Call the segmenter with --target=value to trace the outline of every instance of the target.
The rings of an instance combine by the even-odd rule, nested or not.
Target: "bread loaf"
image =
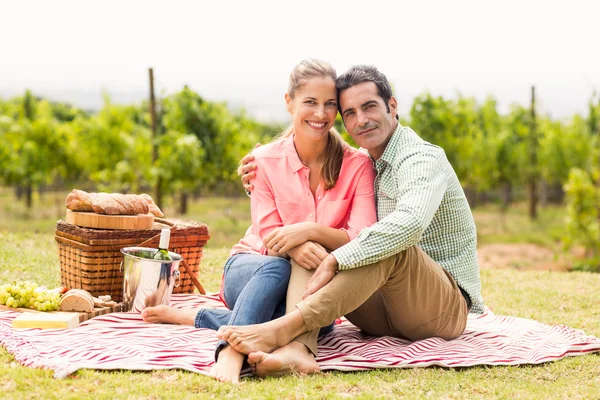
[[[149,210],[146,200],[137,195],[126,195],[118,193],[98,193],[92,204],[94,212],[101,214],[118,215],[126,215],[147,214]]]
[[[149,212],[155,216],[160,218],[164,217],[164,215],[160,209],[154,202],[151,196],[147,194],[144,193],[140,195],[143,199],[145,199],[148,205],[149,211]]]
[[[66,197],[66,207],[72,211],[91,212],[95,212],[99,214],[118,215],[131,215],[151,213],[157,217],[164,217],[164,215],[149,195],[145,194],[138,195],[134,194],[106,193],[90,193],[75,189]]]
[[[93,297],[90,293],[85,290],[81,289],[71,289],[64,294],[61,299],[60,306],[61,311],[88,312],[92,312],[94,308],[94,302]]]
[[[96,195],[95,193],[88,193],[81,190],[73,189],[66,199],[66,207],[72,211],[89,212],[93,212],[93,202]]]

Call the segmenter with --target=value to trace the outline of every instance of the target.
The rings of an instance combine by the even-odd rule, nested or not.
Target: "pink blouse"
[[[345,230],[350,240],[354,239],[363,228],[370,226],[377,221],[373,186],[375,177],[373,165],[368,155],[350,147],[344,155],[339,177],[334,187],[329,190],[324,190],[323,183],[319,184],[315,197],[310,190],[309,181],[309,169],[302,164],[296,151],[292,136],[255,149],[253,153],[257,167],[256,176],[252,181],[254,188],[251,197],[251,207],[252,225],[247,231],[245,236],[232,248],[231,255],[243,252],[267,255],[267,250],[262,241],[273,229],[286,225],[309,221],[333,228]]]

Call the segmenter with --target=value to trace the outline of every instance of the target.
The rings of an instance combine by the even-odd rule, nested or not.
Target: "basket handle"
[[[205,295],[206,292],[202,285],[193,272],[193,271],[184,258],[183,257],[181,262],[192,281],[201,294]],[[158,222],[170,226],[170,230],[173,232],[176,228],[176,224],[172,222],[165,219],[159,218],[154,218],[155,222]],[[160,234],[159,234],[145,241],[138,245],[139,247],[143,247],[152,241],[160,237]]]

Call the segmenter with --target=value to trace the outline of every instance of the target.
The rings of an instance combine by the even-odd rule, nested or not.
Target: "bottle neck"
[[[169,246],[170,236],[167,232],[166,235],[163,231],[163,233],[161,233],[159,245],[159,249],[168,249]]]

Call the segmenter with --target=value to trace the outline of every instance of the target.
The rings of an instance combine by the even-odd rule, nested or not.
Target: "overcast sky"
[[[283,99],[289,73],[296,63],[307,57],[320,58],[331,62],[340,74],[353,64],[373,64],[386,74],[394,86],[401,114],[406,115],[414,97],[427,89],[435,95],[453,97],[458,92],[482,100],[488,93],[498,98],[502,112],[512,103],[528,104],[531,84],[536,85],[540,109],[556,118],[564,118],[576,112],[586,114],[588,101],[594,89],[600,89],[600,1],[513,1],[415,0],[408,2],[394,0],[330,1],[323,0],[231,1],[38,1],[10,0],[0,2],[0,96],[8,97],[30,88],[34,93],[72,102],[87,108],[101,105],[101,91],[106,90],[118,102],[129,102],[148,97],[148,67],[154,67],[158,94],[168,94],[181,89],[185,83],[209,100],[226,100],[233,107],[244,106],[260,120],[282,120],[286,118]]]

